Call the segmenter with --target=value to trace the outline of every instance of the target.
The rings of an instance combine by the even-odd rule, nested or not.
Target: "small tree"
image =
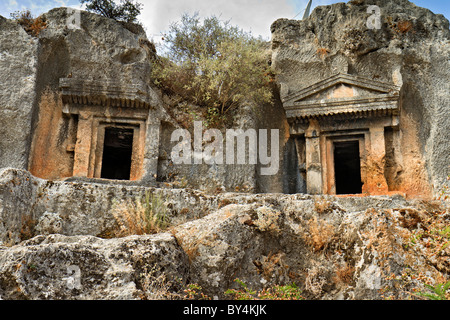
[[[224,114],[246,100],[262,103],[270,102],[272,98],[272,90],[270,84],[273,80],[268,60],[266,45],[263,41],[213,16],[204,19],[202,23],[197,15],[191,16],[184,14],[180,23],[175,23],[170,26],[169,31],[164,37],[166,48],[164,55],[153,69],[154,77],[158,85],[170,91],[199,106],[208,108],[209,112]]]
[[[129,22],[137,23],[137,17],[141,12],[142,8],[142,4],[131,0],[121,0],[121,4],[117,5],[113,0],[79,0],[83,4],[87,3],[86,10],[92,12],[96,13],[115,20]]]

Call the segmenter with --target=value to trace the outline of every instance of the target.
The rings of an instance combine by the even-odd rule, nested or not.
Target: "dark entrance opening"
[[[101,178],[109,179],[126,180],[130,180],[133,138],[133,129],[126,128],[106,127],[105,131],[103,152],[102,163]]]
[[[343,142],[334,142],[334,155],[335,177],[336,194],[357,194],[362,193],[362,188],[360,164],[359,141],[347,141]]]

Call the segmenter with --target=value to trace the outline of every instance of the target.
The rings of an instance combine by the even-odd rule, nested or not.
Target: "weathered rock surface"
[[[400,98],[400,119],[401,145],[395,147],[395,178],[390,183],[399,190],[413,195],[432,193],[438,193],[449,172],[450,136],[449,110],[450,74],[450,38],[449,21],[443,16],[417,6],[406,0],[393,1],[383,0],[360,0],[317,7],[306,20],[297,20],[279,19],[272,24],[272,66],[277,75],[282,100],[289,94],[332,76],[339,72],[363,76],[371,79],[392,83],[401,87]],[[370,5],[376,5],[380,10],[380,29],[369,29],[366,22],[375,12],[367,11]]]
[[[155,188],[129,183],[93,183],[88,179],[57,181],[38,179],[26,171],[31,139],[29,128],[35,129],[40,120],[38,112],[55,112],[40,127],[42,140],[34,142],[38,155],[30,166],[44,175],[59,177],[71,175],[70,166],[58,163],[58,156],[46,157],[50,151],[67,155],[70,146],[61,142],[67,124],[62,118],[62,103],[58,92],[60,78],[73,78],[103,81],[113,78],[127,83],[133,79],[149,86],[152,52],[143,31],[88,13],[82,13],[82,30],[67,30],[67,9],[54,9],[44,16],[49,25],[36,39],[28,35],[15,23],[0,17],[0,73],[7,76],[0,86],[1,140],[0,167],[15,167],[0,170],[0,299],[138,299],[179,297],[186,282],[202,285],[207,295],[223,298],[225,290],[236,286],[233,280],[238,277],[254,290],[295,282],[309,299],[354,299],[411,298],[411,289],[422,289],[425,281],[432,284],[448,279],[450,271],[450,254],[448,228],[450,221],[448,202],[407,200],[401,196],[346,197],[274,194],[204,193],[196,190]],[[354,1],[317,8],[306,21],[278,20],[273,24],[272,59],[274,70],[278,73],[282,99],[287,94],[341,71],[394,83],[402,87],[401,122],[403,157],[399,162],[397,183],[414,195],[433,185],[435,194],[448,173],[449,135],[449,25],[447,19],[405,1]],[[117,205],[142,197],[147,192],[157,195],[167,206],[172,225],[166,233],[113,238],[118,226],[113,213]],[[249,183],[249,191],[283,190],[282,169],[276,178],[257,178],[254,166],[228,171],[226,167],[204,167],[181,168],[180,172],[200,186],[207,183],[230,188],[238,182]],[[279,145],[283,146],[290,134],[279,101],[259,117],[243,114],[235,120],[238,128],[262,127],[282,129]],[[368,31],[364,26],[369,15],[366,10],[369,3],[381,6],[382,28]],[[171,126],[167,121],[162,128],[161,150],[166,151]],[[167,163],[160,163],[159,175],[170,174]],[[61,135],[49,134],[52,127],[60,128]],[[433,235],[441,236],[439,244],[431,241]],[[158,100],[151,88],[147,87],[149,96]],[[150,152],[154,156],[158,147],[152,144]],[[147,161],[159,161],[152,156]]]
[[[27,169],[28,155],[30,146],[31,136],[29,129],[31,124],[33,112],[33,105],[35,97],[35,86],[37,67],[37,40],[26,33],[21,26],[14,22],[0,16],[0,73],[1,77],[0,86],[0,167],[14,167],[22,169]]]
[[[434,215],[446,213],[438,206],[427,208],[423,205],[408,203],[400,198],[375,197],[363,198],[346,198],[297,196],[279,197],[265,195],[260,198],[252,198],[247,204],[231,204],[199,220],[193,221],[174,228],[174,234],[181,246],[188,255],[191,263],[191,281],[206,287],[208,294],[222,296],[224,288],[235,287],[234,278],[242,279],[250,288],[259,289],[278,283],[288,284],[294,282],[303,289],[308,299],[379,299],[381,289],[390,287],[391,283],[385,279],[393,274],[400,275],[409,267],[418,274],[423,273],[436,277],[441,271],[447,274],[450,261],[447,250],[442,255],[446,268],[440,271],[420,253],[407,248],[412,234],[401,222],[411,218],[407,214],[420,214],[420,221],[428,219]]]
[[[118,226],[113,214],[121,205],[126,206],[127,201],[134,201],[143,197],[146,192],[151,192],[162,200],[168,209],[168,215],[173,226],[203,216],[218,206],[219,200],[212,195],[207,195],[194,190],[182,189],[160,189],[148,187],[113,184],[105,184],[78,182],[50,181],[36,178],[27,171],[9,168],[0,170],[0,242],[7,244],[15,244],[38,234],[59,233],[69,236],[80,235],[87,235],[107,237],[113,235]]]
[[[450,224],[449,204],[443,201],[418,201],[406,200],[400,196],[346,197],[302,195],[222,193],[214,196],[187,189],[146,189],[160,195],[166,203],[173,204],[171,214],[173,225],[167,233],[119,238],[104,238],[117,227],[112,212],[112,198],[124,199],[142,196],[144,187],[66,182],[52,182],[34,178],[24,171],[7,169],[2,171],[0,225],[4,243],[0,248],[0,295],[2,299],[134,299],[183,297],[182,286],[187,283],[198,283],[210,297],[225,298],[224,291],[237,286],[233,279],[240,278],[252,289],[262,289],[278,284],[297,283],[307,299],[379,299],[389,295],[395,298],[411,298],[406,288],[423,288],[423,278],[432,283],[448,276],[450,271],[450,249],[442,244],[442,248],[429,242],[418,243],[421,234],[442,231]],[[431,229],[429,221],[438,219],[441,223]],[[399,277],[405,281],[405,289],[398,289]],[[81,283],[75,282],[74,271],[81,275]],[[407,282],[402,276],[406,273],[411,277]],[[32,220],[23,220],[33,212]],[[19,243],[21,238],[34,237]]]
[[[164,278],[164,284],[167,290],[177,291],[186,283],[188,272],[188,264],[187,257],[170,234],[159,234],[152,236],[133,236],[125,238],[106,240],[88,236],[78,236],[70,237],[58,235],[39,236],[25,242],[20,245],[9,248],[0,247],[0,298],[5,299],[69,299],[122,300],[153,298],[158,298],[158,280]]]

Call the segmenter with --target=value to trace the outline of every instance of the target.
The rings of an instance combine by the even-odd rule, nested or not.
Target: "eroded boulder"
[[[250,196],[245,200],[240,198],[240,204],[230,204],[203,218],[174,228],[173,233],[180,245],[189,257],[191,273],[191,281],[203,287],[209,295],[223,298],[226,288],[243,289],[233,281],[237,278],[254,290],[295,283],[300,287],[307,299],[381,299],[384,292],[394,292],[395,298],[410,298],[407,293],[395,289],[397,285],[394,279],[409,271],[419,279],[419,273],[437,279],[448,272],[438,265],[449,264],[449,252],[444,250],[434,263],[429,260],[430,252],[412,244],[414,235],[427,227],[424,222],[444,216],[443,223],[448,220],[447,210],[438,203],[430,204],[407,202],[400,197],[359,197],[339,198],[335,197],[293,196],[275,197],[268,195],[260,198]],[[411,280],[418,287],[424,285],[417,280]]]
[[[80,299],[111,300],[161,298],[160,294],[179,290],[188,279],[188,264],[187,257],[170,234],[160,234],[151,236],[133,236],[125,238],[107,240],[89,236],[76,236],[70,237],[59,235],[39,236],[11,248],[0,247],[0,298],[5,299]]]

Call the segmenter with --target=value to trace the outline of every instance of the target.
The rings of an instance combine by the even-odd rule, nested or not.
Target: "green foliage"
[[[225,115],[221,113],[219,109],[216,107],[211,107],[207,108],[205,120],[203,121],[203,125],[208,128],[209,127],[215,127],[222,123],[226,120]]]
[[[450,239],[450,226],[447,226],[441,230],[438,230],[438,234],[442,236]]]
[[[417,293],[420,296],[427,298],[431,300],[448,300],[447,294],[447,290],[449,290],[450,288],[450,281],[444,284],[440,283],[433,287],[433,286],[426,284],[425,285],[432,293],[421,292]]]
[[[450,175],[448,175],[446,181],[443,185],[439,192],[438,200],[447,200],[449,199],[450,191]]]
[[[265,300],[304,300],[304,297],[302,296],[302,292],[294,282],[293,284],[284,286],[275,286],[271,288],[264,290],[259,294],[259,298]]]
[[[197,284],[188,284],[185,289],[183,298],[187,300],[211,300],[211,298],[205,294],[203,292],[203,288]]]
[[[86,10],[92,12],[99,14],[106,17],[111,18],[115,20],[136,23],[137,21],[137,17],[140,13],[142,9],[142,4],[134,1],[135,0],[121,0],[121,4],[117,5],[113,0],[80,0],[81,4],[86,4]]]
[[[259,292],[250,289],[244,282],[239,279],[233,280],[240,285],[242,289],[228,289],[224,294],[235,300],[304,300],[302,293],[295,283],[290,285],[282,286],[277,285],[269,288],[264,289]]]
[[[153,76],[156,84],[169,92],[180,96],[192,103],[205,108],[209,111],[211,121],[217,121],[219,116],[238,106],[245,101],[252,101],[258,103],[266,103],[272,100],[271,83],[273,79],[263,41],[215,17],[205,18],[202,23],[198,16],[183,15],[180,23],[171,24],[169,31],[164,37],[166,48],[165,56],[160,58],[153,70]]]
[[[15,20],[20,24],[22,25],[27,24],[31,24],[31,21],[35,19],[31,13],[30,10],[26,9],[28,10],[16,11],[10,14],[11,19]]]
[[[255,299],[256,291],[250,290],[246,284],[242,281],[238,279],[233,280],[243,288],[238,290],[234,289],[228,289],[225,293],[225,295],[229,295],[230,296],[235,300],[253,300]]]

